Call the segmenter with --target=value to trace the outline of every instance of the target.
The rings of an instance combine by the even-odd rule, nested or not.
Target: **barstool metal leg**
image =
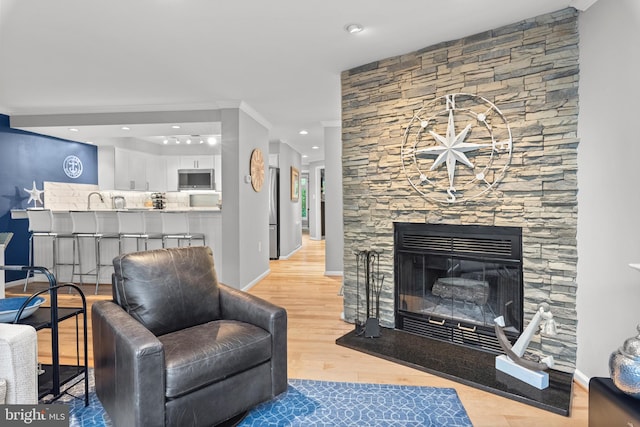
[[[52,255],[53,253],[52,267],[54,274],[57,280],[59,278],[58,263],[57,257],[58,251],[58,240],[56,236],[52,236]]]
[[[75,236],[73,243],[73,251],[72,270],[71,281],[73,282],[76,275],[80,277],[79,284],[83,285],[82,261],[81,252],[81,242],[79,236]],[[76,264],[79,272],[75,274]],[[76,252],[77,254],[77,264],[76,261]]]
[[[147,251],[148,249],[148,239],[144,237],[136,237],[136,247],[137,251],[140,251],[140,241],[142,240],[144,244],[143,247],[144,247],[144,251]]]
[[[96,268],[96,284],[95,293],[97,296],[99,287],[100,273],[101,262],[100,249],[101,237],[97,237],[96,239],[95,237],[95,246]]]

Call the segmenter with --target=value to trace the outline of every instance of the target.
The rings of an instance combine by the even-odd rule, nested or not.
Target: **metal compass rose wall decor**
[[[478,198],[494,188],[504,175],[511,159],[512,149],[512,140],[511,131],[505,116],[493,103],[480,96],[463,93],[456,93],[437,98],[420,109],[409,122],[404,135],[401,153],[403,168],[411,185],[426,198],[435,202],[450,203],[459,203]]]

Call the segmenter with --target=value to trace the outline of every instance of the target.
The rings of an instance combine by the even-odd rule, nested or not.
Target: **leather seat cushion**
[[[174,398],[218,381],[258,365],[270,359],[271,355],[271,335],[266,331],[254,325],[232,320],[218,320],[179,331],[174,332],[158,337],[164,347],[165,356],[166,392],[166,398]]]

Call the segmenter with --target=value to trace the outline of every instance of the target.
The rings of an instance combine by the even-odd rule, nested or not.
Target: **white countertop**
[[[164,209],[142,208],[134,208],[121,210],[115,209],[92,209],[93,212],[108,213],[122,211],[168,212],[221,212],[221,209],[216,207],[195,207],[193,208],[184,208]],[[13,209],[11,212],[11,219],[26,219],[28,218],[26,209]],[[53,213],[66,213],[73,210],[54,210]]]

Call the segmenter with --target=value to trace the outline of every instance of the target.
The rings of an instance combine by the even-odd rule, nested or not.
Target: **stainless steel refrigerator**
[[[279,223],[279,169],[274,167],[269,167],[269,255],[270,259],[279,259],[280,253],[280,249],[279,238],[280,234]]]

